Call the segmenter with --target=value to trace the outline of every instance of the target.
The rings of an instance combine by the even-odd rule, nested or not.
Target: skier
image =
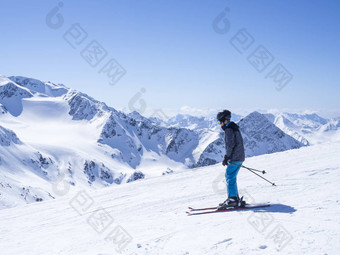
[[[225,133],[225,141],[226,153],[223,160],[222,164],[227,167],[225,175],[227,184],[227,188],[228,198],[224,202],[219,205],[218,209],[224,209],[232,207],[239,207],[244,205],[244,202],[241,201],[238,194],[237,183],[237,175],[243,162],[245,159],[243,140],[241,133],[240,133],[238,125],[230,120],[231,118],[231,112],[227,110],[223,110],[217,114],[217,120],[221,127]]]

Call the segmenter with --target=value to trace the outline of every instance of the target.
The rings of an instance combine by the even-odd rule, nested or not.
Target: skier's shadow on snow
[[[255,209],[253,210],[256,211],[264,211],[274,213],[289,213],[291,214],[297,211],[294,207],[288,205],[280,204],[272,204],[268,207],[261,208]]]

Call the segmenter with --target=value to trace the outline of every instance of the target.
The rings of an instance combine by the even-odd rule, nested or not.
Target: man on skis
[[[245,159],[245,155],[242,135],[241,134],[238,125],[231,121],[231,112],[227,110],[217,113],[217,120],[221,127],[225,133],[225,141],[226,153],[223,160],[222,164],[227,167],[225,175],[227,184],[227,188],[228,198],[221,204],[220,204],[218,209],[224,209],[232,207],[238,207],[242,206],[242,202],[239,198],[237,186],[237,175],[243,162]]]

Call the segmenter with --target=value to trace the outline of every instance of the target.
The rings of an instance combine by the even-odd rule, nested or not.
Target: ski
[[[267,207],[271,205],[269,204],[260,204],[256,205],[247,205],[243,207],[233,208],[231,208],[220,210],[215,209],[211,210],[207,210],[202,212],[194,212],[198,210],[192,211],[188,211],[186,212],[188,216],[193,215],[197,215],[213,213],[223,212],[232,211],[242,210],[253,209]]]
[[[210,210],[217,210],[218,208],[218,206],[213,206],[215,207],[198,208],[188,207],[191,211],[195,211]],[[243,201],[243,195],[240,199],[240,204],[242,204],[242,206],[246,205],[246,203],[247,202]]]
[[[216,206],[214,207],[210,207],[202,208],[198,208],[188,207],[188,209],[190,209],[191,211],[195,211],[210,210],[214,210],[215,208],[215,210],[219,207]]]
[[[218,208],[218,206],[214,206],[214,207],[197,208],[192,207],[188,207],[189,210],[192,211],[196,211],[211,210],[217,210]],[[261,203],[247,204],[246,202],[245,206],[256,206],[260,205],[269,204],[269,202],[265,203]]]

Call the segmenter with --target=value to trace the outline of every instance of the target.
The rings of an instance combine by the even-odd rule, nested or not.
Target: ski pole
[[[242,167],[247,169],[250,170],[258,172],[262,172],[260,173],[264,174],[267,172],[264,170],[259,170],[247,167],[242,165]]]
[[[272,182],[271,182],[265,178],[261,176],[253,171],[247,168],[245,168],[254,174],[265,180],[270,183],[274,186],[276,186],[276,184]]]
[[[246,168],[246,169],[258,172],[262,172],[260,173],[264,174],[267,172],[264,170],[259,170],[252,168],[247,167],[243,165],[241,165],[241,167]],[[235,166],[239,166],[234,164],[229,163],[230,164]]]
[[[274,186],[276,186],[276,184],[272,182],[271,182],[265,178],[256,173],[255,171],[261,172],[263,174],[267,173],[263,170],[259,170],[251,168],[241,165],[241,167],[242,167],[248,170],[254,174],[265,180]],[[229,163],[230,164],[235,166],[239,166],[234,164]]]

